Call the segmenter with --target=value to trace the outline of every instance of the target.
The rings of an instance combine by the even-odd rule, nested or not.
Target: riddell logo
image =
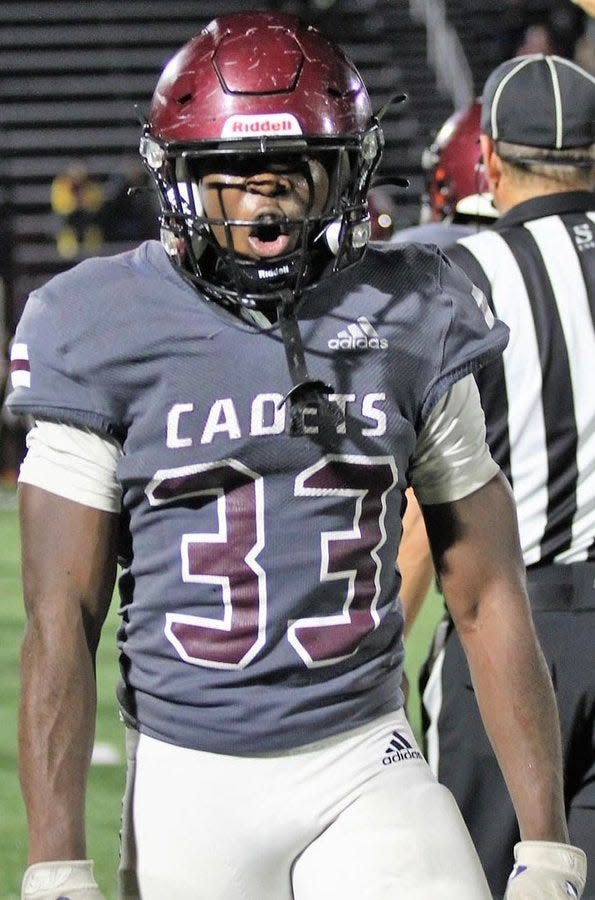
[[[278,277],[284,275],[290,275],[290,269],[288,265],[282,265],[276,267],[272,269],[258,269],[258,277],[261,279],[270,279]]]
[[[412,759],[423,759],[422,755],[420,751],[413,747],[405,737],[397,731],[393,731],[391,743],[386,750],[382,761],[384,766],[389,765],[394,763]]]
[[[286,112],[266,115],[233,115],[225,123],[222,130],[222,137],[234,137],[245,135],[267,135],[290,134],[303,134],[296,117]]]

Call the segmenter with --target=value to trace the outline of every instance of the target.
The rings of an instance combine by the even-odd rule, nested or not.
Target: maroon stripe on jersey
[[[20,371],[30,371],[30,364],[28,360],[24,359],[13,359],[10,364],[11,372]]]

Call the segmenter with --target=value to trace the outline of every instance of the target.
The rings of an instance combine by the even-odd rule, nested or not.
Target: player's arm
[[[473,375],[469,375],[453,385],[437,403],[420,432],[411,466],[412,482],[415,488],[407,491],[407,505],[402,524],[403,530],[398,553],[397,563],[401,576],[400,596],[403,606],[405,622],[405,637],[409,634],[430,587],[435,571],[425,525],[419,502],[419,496],[430,502],[443,502],[469,493],[481,486],[497,472],[498,468],[489,455],[485,442],[485,424]]]
[[[86,784],[93,743],[96,707],[95,656],[100,634],[111,599],[116,569],[117,540],[121,494],[116,477],[116,463],[122,452],[117,443],[70,426],[41,421],[28,434],[28,453],[21,468],[19,493],[22,539],[23,582],[27,621],[22,653],[22,694],[20,716],[20,774],[29,823],[29,867],[24,876],[22,898],[55,898],[58,893],[86,900],[102,900],[94,878],[92,861],[86,859],[84,816]]]
[[[506,893],[507,900],[525,900],[529,897],[566,897],[567,882],[573,885],[579,897],[585,882],[586,859],[583,851],[568,845],[562,789],[562,768],[558,716],[552,684],[533,626],[525,584],[525,574],[511,489],[489,454],[485,441],[485,425],[476,384],[470,375],[452,388],[428,419],[419,439],[412,467],[413,482],[420,501],[438,576],[467,656],[482,716],[509,790],[516,812],[523,840],[514,848],[516,863]]]
[[[534,630],[525,584],[525,573],[518,537],[518,527],[510,486],[501,473],[477,491],[452,503],[423,506],[425,521],[442,588],[466,654],[481,715],[507,785],[518,819],[521,841],[515,848],[516,863],[507,886],[506,900],[545,896],[566,897],[568,882],[580,897],[585,882],[586,858],[583,851],[569,845],[563,795],[563,772],[558,712],[551,679]]]
[[[403,532],[398,554],[397,563],[401,576],[400,598],[402,602],[405,622],[404,636],[407,638],[429,590],[434,573],[434,567],[422,512],[412,489],[407,490],[407,506],[403,519]]]
[[[549,673],[535,634],[525,587],[525,571],[519,544],[515,510],[509,486],[502,475],[497,475],[482,488],[455,502],[424,506],[423,511],[437,570],[445,597],[465,651],[483,720],[503,773],[516,811],[523,840],[568,841],[562,786],[562,767],[557,707]]]
[[[20,775],[29,824],[29,863],[50,860],[85,860],[86,854],[84,819],[86,783],[94,739],[96,704],[95,659],[102,626],[110,604],[116,571],[117,515],[69,500],[30,484],[20,485],[23,586],[27,620],[22,652],[22,686],[19,733]]]

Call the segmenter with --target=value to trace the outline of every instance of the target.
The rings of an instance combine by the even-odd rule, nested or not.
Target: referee
[[[482,100],[481,146],[487,176],[500,217],[489,229],[461,239],[446,251],[486,295],[493,311],[511,327],[511,340],[500,362],[479,373],[478,380],[486,417],[488,444],[513,487],[534,620],[556,687],[563,735],[567,813],[571,841],[586,851],[590,865],[583,900],[595,898],[595,248],[594,159],[595,79],[569,60],[542,54],[515,58],[500,65],[488,78]],[[439,778],[454,794],[477,847],[494,897],[501,898],[506,890],[510,856],[519,836],[511,802],[480,718],[465,658],[453,626],[439,627],[423,701],[429,762]],[[511,881],[507,897],[522,897]]]

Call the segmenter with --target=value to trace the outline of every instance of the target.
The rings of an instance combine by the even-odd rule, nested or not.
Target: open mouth
[[[250,232],[248,239],[251,248],[259,257],[264,258],[274,257],[287,252],[291,242],[291,237],[289,233],[287,220],[269,214],[258,217]]]

